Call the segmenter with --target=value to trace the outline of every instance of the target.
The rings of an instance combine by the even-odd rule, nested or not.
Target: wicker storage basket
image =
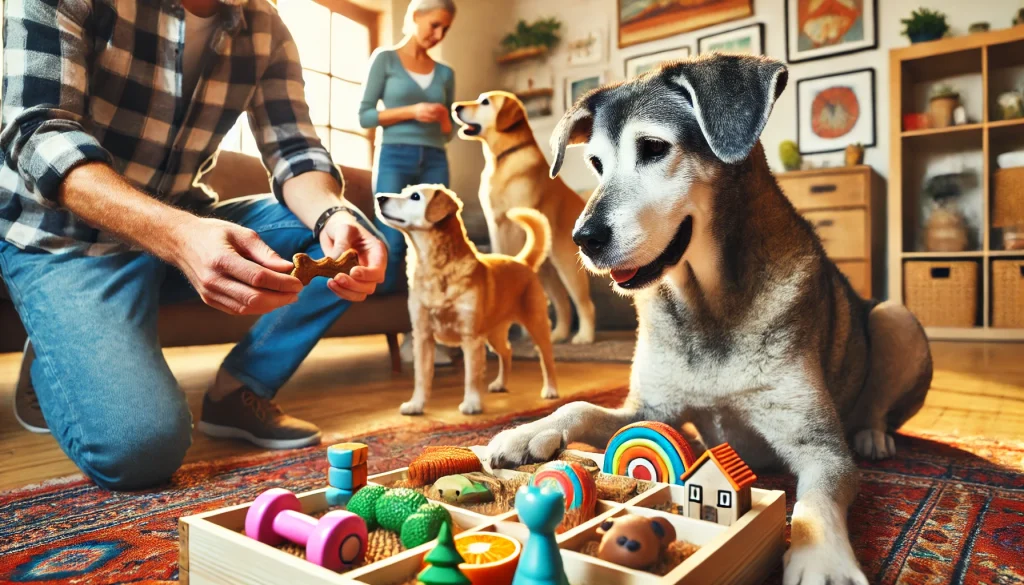
[[[907,308],[914,313],[923,325],[929,327],[975,327],[978,303],[978,263],[971,261],[937,262],[909,261],[904,264],[904,297]]]
[[[992,223],[993,227],[1004,229],[1004,249],[1019,249],[1024,248],[1016,237],[1010,237],[1009,230],[1018,231],[1024,226],[1024,167],[1016,167],[996,170],[993,176]]]
[[[993,289],[992,326],[1003,328],[1024,328],[1024,260],[998,260],[992,262],[992,283]]]

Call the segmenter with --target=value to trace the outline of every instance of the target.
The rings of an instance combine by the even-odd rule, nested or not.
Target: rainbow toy
[[[681,477],[694,462],[695,458],[689,444],[681,434],[669,425],[663,423],[646,421],[632,424],[622,428],[612,437],[607,446],[602,471],[607,474],[622,475],[636,479],[667,483],[681,484]]]
[[[566,511],[582,508],[586,512],[590,513],[595,509],[597,500],[597,485],[592,477],[580,463],[557,460],[542,465],[537,469],[531,479],[530,485],[540,487],[549,486],[561,492],[564,497]]]

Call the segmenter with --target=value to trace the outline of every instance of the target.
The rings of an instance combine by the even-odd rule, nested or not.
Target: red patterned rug
[[[937,436],[897,436],[898,457],[882,463],[862,463],[861,490],[850,515],[852,541],[870,581],[879,584],[1024,584],[1024,444]],[[0,583],[84,583],[95,584],[175,581],[177,577],[177,517],[252,500],[263,490],[278,486],[301,492],[323,486],[326,463],[322,447],[185,466],[174,478],[172,485],[158,491],[127,494],[108,494],[81,477],[0,493]],[[371,471],[379,472],[404,466],[424,446],[442,444],[464,445],[485,444],[497,431],[545,413],[538,411],[470,425],[444,425],[424,430],[395,429],[360,437],[343,437],[369,443]],[[760,486],[785,490],[790,510],[794,495],[794,480],[779,474],[759,479]],[[609,407],[622,401],[623,390],[599,393],[588,399]],[[780,583],[779,570],[765,582]]]

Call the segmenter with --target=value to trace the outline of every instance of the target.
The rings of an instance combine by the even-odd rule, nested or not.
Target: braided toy
[[[418,487],[428,485],[445,476],[483,471],[481,461],[467,448],[443,446],[445,447],[427,447],[423,454],[416,458],[409,466],[407,475],[411,484]]]

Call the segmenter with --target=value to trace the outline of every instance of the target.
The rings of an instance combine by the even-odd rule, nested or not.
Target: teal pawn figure
[[[555,531],[565,514],[564,497],[561,492],[547,487],[523,486],[518,490],[515,500],[515,508],[521,521],[530,529],[530,535],[521,555],[512,585],[570,585],[563,569],[562,559],[555,535]]]

